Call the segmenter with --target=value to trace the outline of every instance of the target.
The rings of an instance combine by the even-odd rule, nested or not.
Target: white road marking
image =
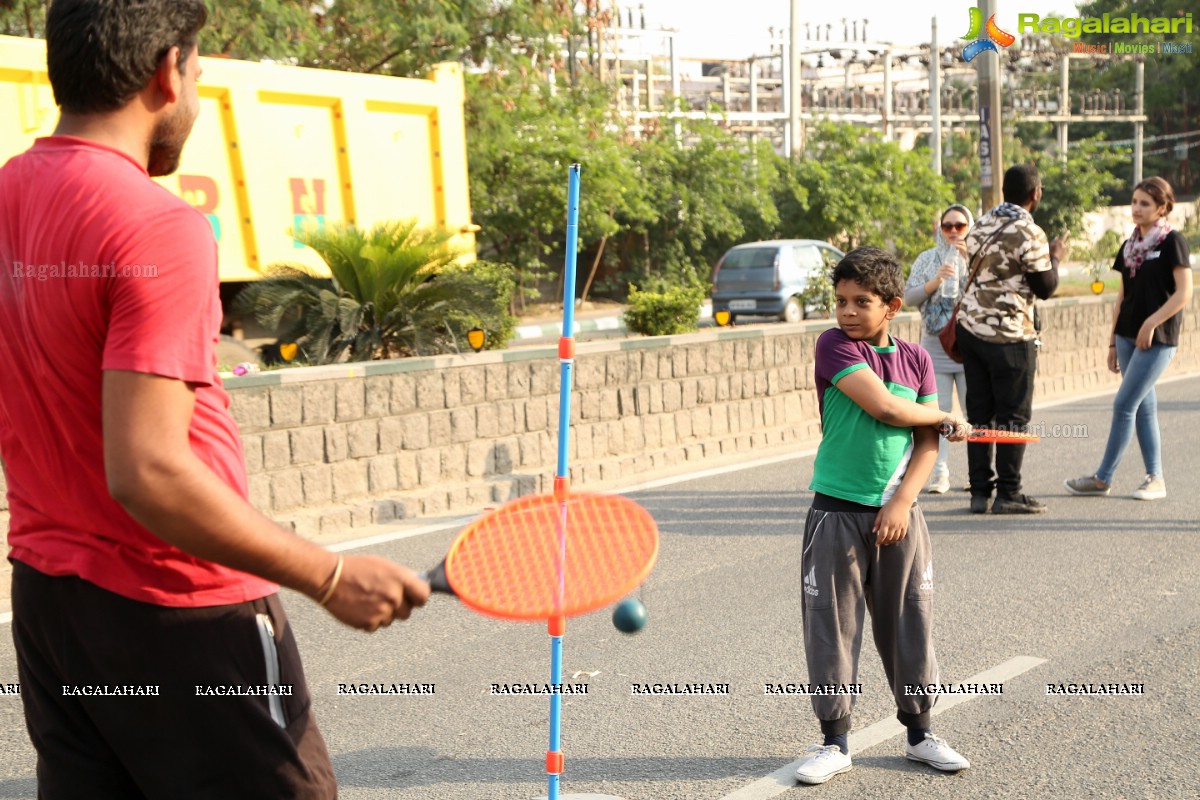
[[[630,485],[612,490],[617,494],[628,494],[700,479],[717,476],[812,456],[817,452],[816,448],[810,448],[805,450],[781,454],[774,456],[701,470]]]
[[[802,758],[780,768],[766,777],[725,796],[720,800],[764,800],[776,796],[797,786],[795,771],[803,762]],[[858,731],[852,732],[849,738],[850,753],[856,755],[878,744],[905,732],[905,727],[892,716]],[[1044,658],[1018,656],[960,682],[968,684],[1002,683],[1046,662]],[[942,695],[930,714],[936,716],[960,704],[982,696],[975,694]]]
[[[359,539],[351,540],[329,545],[327,549],[333,552],[342,552],[442,531],[452,528],[462,528],[479,516],[473,515],[453,519],[418,527],[389,532]]]

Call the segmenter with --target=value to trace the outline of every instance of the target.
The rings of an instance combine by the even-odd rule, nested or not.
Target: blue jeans
[[[1113,403],[1113,419],[1104,456],[1095,476],[1102,482],[1111,484],[1115,471],[1129,444],[1135,429],[1147,474],[1163,478],[1160,435],[1157,418],[1157,401],[1154,386],[1176,352],[1176,347],[1153,344],[1149,350],[1137,350],[1134,339],[1116,336],[1116,346],[1122,381]]]

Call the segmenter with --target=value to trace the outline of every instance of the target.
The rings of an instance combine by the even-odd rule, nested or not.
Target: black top
[[[1146,319],[1160,309],[1175,290],[1174,269],[1180,265],[1190,268],[1188,245],[1178,232],[1170,231],[1155,249],[1150,251],[1135,275],[1131,277],[1124,263],[1123,246],[1117,255],[1114,267],[1122,276],[1123,300],[1117,319],[1115,334],[1135,340]],[[1182,309],[1155,329],[1153,340],[1155,344],[1178,346],[1183,314]]]

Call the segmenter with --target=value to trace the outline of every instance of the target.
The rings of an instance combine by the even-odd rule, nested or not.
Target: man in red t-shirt
[[[277,596],[279,583],[316,599],[343,623],[370,631],[407,616],[427,599],[429,587],[407,568],[377,557],[340,557],[279,527],[248,505],[242,444],[214,365],[220,317],[216,247],[209,225],[199,213],[149,179],[174,171],[198,110],[196,37],[207,16],[202,0],[53,0],[46,21],[48,72],[62,115],[54,134],[0,168],[0,357],[7,374],[0,396],[0,453],[8,475],[14,634],[27,723],[37,753],[40,798],[336,797],[336,788],[326,748],[313,718],[295,642]]]

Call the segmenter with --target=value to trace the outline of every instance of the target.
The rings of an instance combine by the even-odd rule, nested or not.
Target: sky
[[[635,27],[638,23],[637,5],[645,5],[646,27],[675,28],[678,32],[676,44],[678,56],[685,58],[743,59],[753,54],[769,53],[769,27],[786,31],[789,22],[790,0],[617,0],[620,7],[634,9]],[[868,19],[867,31],[869,39],[900,44],[916,44],[929,41],[931,17],[938,17],[939,44],[944,45],[966,33],[969,24],[968,9],[976,4],[973,0],[842,0],[838,3],[800,0],[801,30],[804,23],[833,25],[831,41],[841,40],[842,20]],[[997,0],[997,21],[1001,28],[1010,25],[1014,34],[1017,13],[1055,14],[1059,16],[1078,16],[1075,0]]]

